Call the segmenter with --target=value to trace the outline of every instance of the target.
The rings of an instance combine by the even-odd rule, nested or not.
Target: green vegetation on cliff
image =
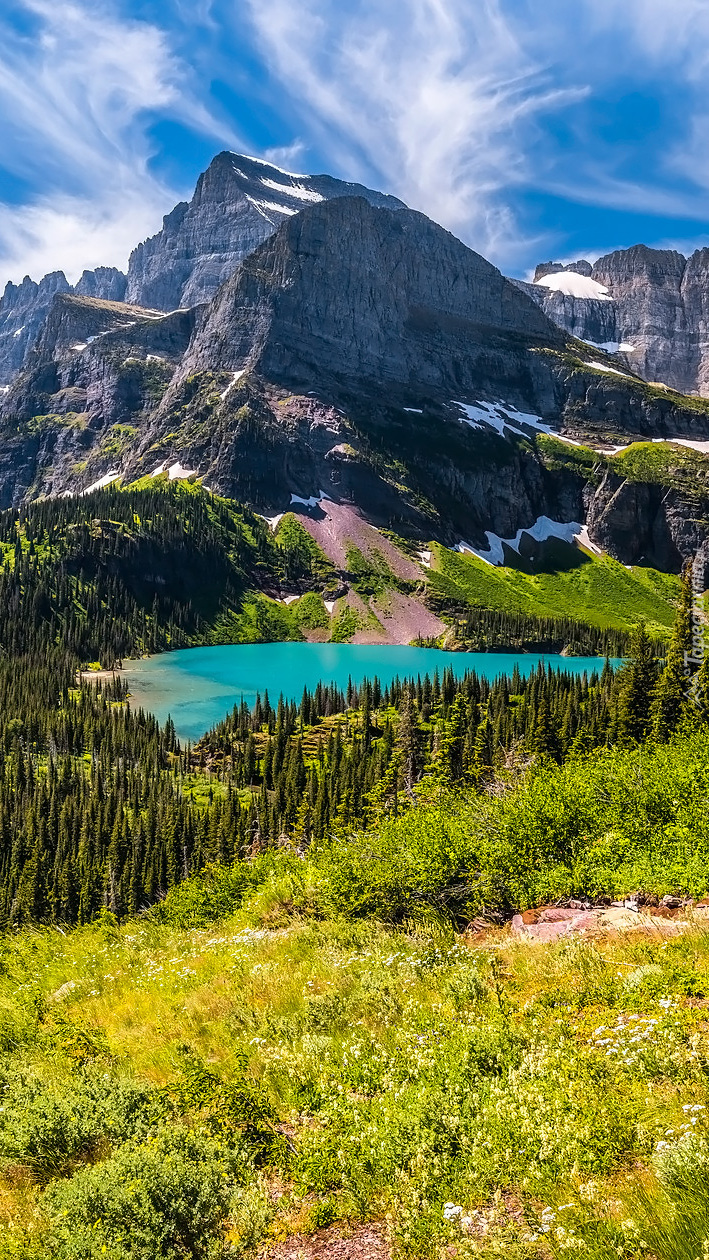
[[[640,621],[644,621],[651,633],[659,637],[666,637],[673,622],[680,583],[677,577],[644,567],[628,568],[609,557],[594,556],[553,538],[546,545],[536,571],[520,558],[518,567],[494,567],[473,555],[454,552],[434,545],[435,564],[429,575],[432,592],[444,601],[450,601],[462,611],[467,604],[507,613],[570,620],[587,625],[628,631]]]

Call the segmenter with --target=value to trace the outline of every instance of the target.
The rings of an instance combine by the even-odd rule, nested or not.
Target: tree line
[[[376,678],[343,691],[323,683],[296,702],[260,697],[252,711],[242,704],[195,748],[179,748],[171,723],[161,729],[152,716],[129,709],[121,677],[96,686],[79,686],[76,672],[90,660],[110,665],[128,654],[198,641],[225,592],[237,593],[277,572],[273,537],[254,515],[210,495],[152,488],[40,503],[0,514],[0,926],[27,922],[86,922],[105,907],[120,916],[138,912],[207,862],[229,862],[275,844],[306,846],[334,829],[348,830],[405,808],[423,784],[486,789],[506,766],[547,758],[563,760],[604,744],[666,737],[690,710],[701,715],[707,689],[701,666],[693,698],[688,700],[683,656],[691,639],[691,588],[686,580],[675,632],[664,664],[657,659],[642,627],[636,631],[629,666],[615,675],[607,663],[595,677],[542,669],[490,683],[472,673],[457,681],[451,672],[381,685]]]

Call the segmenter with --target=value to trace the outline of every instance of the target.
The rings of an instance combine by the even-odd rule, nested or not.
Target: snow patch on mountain
[[[628,352],[632,352],[636,349],[635,345],[624,341],[618,342],[614,341],[610,341],[603,343],[598,343],[587,339],[583,339],[585,344],[597,349],[603,350],[608,353]]]
[[[118,470],[111,470],[100,479],[93,483],[82,492],[83,496],[99,490],[105,488],[120,478],[122,473]]]
[[[671,440],[675,443],[703,454],[709,454],[709,441],[692,440],[675,438]]]
[[[318,506],[324,500],[328,500],[331,498],[321,489],[318,496],[312,496],[306,499],[291,492],[291,505],[298,504],[311,508]]]
[[[544,276],[535,283],[570,297],[606,301],[613,301],[608,291],[607,287],[588,277],[575,272],[565,271]]]
[[[224,391],[220,394],[220,398],[223,402],[230,392],[241,378],[244,374],[245,369],[237,370],[232,374],[232,378]]]
[[[522,425],[547,435],[572,446],[578,446],[582,444],[563,436],[535,414],[520,412],[512,405],[481,402],[469,404],[454,400],[453,404],[463,411],[462,422],[475,429],[479,429],[484,425],[491,427],[502,437],[506,436],[505,430],[523,437],[530,436],[518,426]]]
[[[492,531],[485,531],[488,545],[486,552],[462,540],[453,549],[460,553],[468,552],[494,567],[498,567],[504,564],[504,546],[520,554],[519,550],[522,536],[526,534],[538,542],[543,542],[553,537],[571,544],[578,539],[584,545],[589,545],[587,532],[580,522],[556,522],[545,516],[541,516],[529,527],[519,529],[513,538],[503,539]]]
[[[278,192],[305,202],[314,203],[319,202],[324,200],[323,195],[299,182],[288,185],[264,177],[260,177],[260,183],[274,191]]]
[[[616,368],[610,366],[599,361],[591,361],[585,365],[597,370],[618,375],[626,379],[633,379],[623,372]]]
[[[287,171],[271,162],[255,156],[232,153],[231,157],[243,159],[246,155],[248,161],[253,164],[265,167],[291,178],[300,180],[309,178],[308,176]],[[233,168],[235,172],[245,178],[248,178],[234,161]]]
[[[197,470],[191,470],[183,467],[178,460],[168,468],[168,480],[171,481],[188,479],[197,475]]]

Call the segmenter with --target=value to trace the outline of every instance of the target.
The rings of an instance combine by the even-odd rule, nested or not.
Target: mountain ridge
[[[553,283],[557,277],[561,286],[576,266],[550,263],[536,267],[534,283],[515,282],[527,292],[558,325],[582,340],[598,345],[615,348],[625,364],[648,381],[657,381],[685,393],[709,396],[709,249],[701,248],[686,256],[674,250],[659,250],[640,244],[601,256],[593,265],[579,259],[584,271],[578,273],[600,289],[597,297],[584,296],[581,288],[563,291]]]
[[[624,563],[644,562],[675,572],[689,555],[709,553],[703,513],[698,513],[673,440],[695,445],[698,475],[709,443],[709,403],[650,385],[614,354],[572,338],[540,308],[538,287],[509,282],[494,266],[423,215],[399,205],[375,205],[366,197],[325,196],[281,172],[296,201],[304,202],[239,263],[208,302],[168,311],[64,291],[53,293],[49,312],[20,373],[0,401],[0,506],[80,491],[119,479],[128,482],[173,468],[175,476],[197,475],[211,488],[275,519],[292,504],[338,538],[354,513],[378,529],[391,529],[419,542],[468,547],[483,559],[522,532],[534,530],[539,520],[590,528],[589,540]],[[660,442],[666,464],[659,483],[651,471],[634,482],[605,464],[608,455],[638,440]],[[594,305],[607,311],[614,303],[599,298]]]

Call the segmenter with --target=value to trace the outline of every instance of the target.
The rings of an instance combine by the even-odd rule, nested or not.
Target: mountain
[[[50,273],[37,284],[27,275],[19,286],[8,282],[0,302],[0,389],[6,389],[21,367],[28,352],[48,315],[56,294],[71,293],[103,299],[122,300],[126,290],[126,277],[115,268],[101,267],[93,271],[85,271],[75,287],[70,285],[62,271]]]
[[[583,522],[593,511],[590,469],[572,455],[574,442],[587,441],[598,452],[626,435],[701,440],[709,436],[709,416],[700,404],[673,398],[614,368],[610,357],[570,342],[532,300],[478,254],[417,212],[373,207],[364,197],[319,201],[290,217],[239,266],[208,305],[168,314],[131,305],[59,294],[23,371],[4,399],[5,430],[0,453],[0,503],[65,492],[119,477],[135,479],[166,467],[195,471],[214,489],[244,501],[265,514],[278,515],[295,499],[307,504],[308,528],[328,531],[340,561],[356,516],[373,525],[487,551],[486,534],[510,540],[540,519]],[[672,526],[660,527],[663,510],[651,497],[636,541],[645,555],[671,568],[702,541],[695,526],[678,531],[691,509],[676,508]],[[537,438],[565,434],[566,461],[548,457]],[[614,529],[605,524],[605,548]]]
[[[313,176],[293,174],[255,158],[225,152],[218,155],[200,177],[191,202],[181,202],[164,218],[161,232],[139,245],[131,254],[127,276],[115,268],[103,267],[84,272],[76,286],[70,285],[61,271],[47,275],[38,284],[26,276],[20,286],[8,283],[0,303],[0,390],[8,386],[21,368],[51,308],[54,294],[68,293],[168,312],[209,300],[242,259],[272,234],[284,220],[307,206],[331,198],[362,196],[374,205],[404,209],[403,203],[394,197],[324,175]]]
[[[360,197],[316,205],[287,222],[234,272],[202,317],[178,379],[199,369],[256,370],[267,379],[295,385],[313,385],[328,380],[380,387],[384,383],[446,394],[498,385],[504,375],[514,391],[514,378],[529,368],[527,348],[536,341],[560,346],[563,341],[554,325],[491,264],[423,215],[409,210],[376,209]]]
[[[192,201],[179,203],[164,219],[162,231],[137,247],[130,256],[126,297],[130,303],[166,310],[195,305],[210,299],[239,263],[275,231],[283,221],[309,205],[333,198],[361,196],[377,207],[403,208],[403,203],[393,197],[325,175],[314,176],[293,174],[258,159],[223,151],[200,177]]]
[[[658,250],[639,245],[600,257],[592,267],[585,259],[567,266],[551,263],[538,266],[533,284],[519,284],[558,325],[579,338],[622,355],[624,362],[647,381],[659,382],[684,393],[709,396],[709,249],[698,249],[688,258],[673,250]]]
[[[491,264],[426,217],[403,207],[374,206],[366,197],[334,197],[304,204],[243,259],[210,301],[172,312],[67,292],[57,293],[37,339],[0,406],[0,507],[153,476],[199,477],[206,486],[276,520],[294,505],[307,531],[341,573],[353,545],[376,567],[386,530],[406,539],[413,555],[385,561],[403,582],[422,578],[430,542],[468,551],[489,564],[538,565],[552,552],[578,563],[577,537],[621,562],[677,571],[688,556],[709,555],[703,450],[709,450],[709,403],[648,384],[615,355],[572,338],[539,307],[545,277],[574,291],[582,280],[594,297],[561,296],[605,311],[614,305],[582,259],[576,271],[544,268],[533,287],[510,282]],[[455,606],[458,587],[450,584],[436,597]]]

